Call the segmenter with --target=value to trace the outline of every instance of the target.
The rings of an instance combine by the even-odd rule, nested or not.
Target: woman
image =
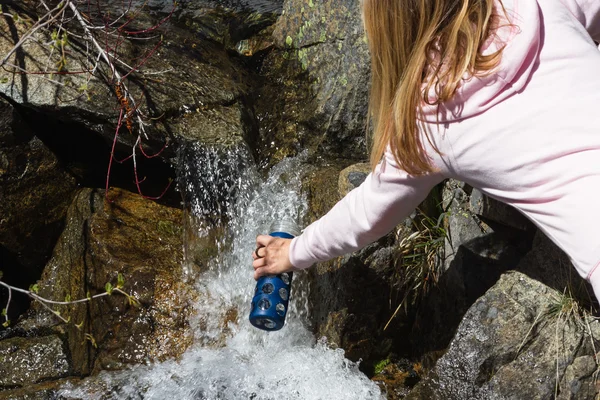
[[[319,220],[307,227],[301,235],[290,241],[262,235],[257,238],[258,247],[253,255],[254,277],[298,269],[362,248],[390,231],[424,199],[432,187],[446,178],[462,180],[490,196],[513,206],[529,218],[570,257],[579,274],[591,282],[597,298],[600,294],[600,235],[596,232],[600,224],[600,88],[600,0],[364,0],[363,17],[371,53],[372,75],[370,110],[374,124],[371,160],[375,167],[362,185],[351,192]]]

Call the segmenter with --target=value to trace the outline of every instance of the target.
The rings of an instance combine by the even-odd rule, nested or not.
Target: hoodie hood
[[[508,24],[501,23],[501,27],[496,30],[493,40],[489,40],[483,47],[483,54],[492,54],[505,45],[501,55],[501,61],[494,72],[485,76],[465,78],[455,94],[451,100],[439,106],[423,105],[423,120],[430,123],[440,123],[456,121],[478,115],[514,94],[522,90],[526,84],[537,60],[541,43],[541,30],[540,11],[536,0],[505,0],[497,3],[498,14],[508,16]]]

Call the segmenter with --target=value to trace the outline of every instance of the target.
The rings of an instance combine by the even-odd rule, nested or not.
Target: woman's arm
[[[390,153],[386,153],[385,158],[360,186],[352,191],[339,202],[323,217],[306,228],[301,235],[292,240],[289,251],[289,260],[294,267],[299,269],[306,268],[318,261],[323,261],[358,250],[373,242],[388,233],[405,218],[424,200],[431,189],[444,178],[440,173],[431,174],[415,177],[398,168]]]

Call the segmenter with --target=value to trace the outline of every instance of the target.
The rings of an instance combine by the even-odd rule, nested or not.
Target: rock
[[[258,2],[248,1],[211,1],[202,0],[198,1],[181,2],[178,6],[173,17],[179,24],[183,24],[201,37],[217,42],[229,49],[240,46],[242,42],[252,41],[253,37],[263,29],[273,24],[281,13],[283,0],[263,1]],[[158,3],[155,8],[162,8],[163,13],[171,12],[169,8],[163,1],[151,1],[149,6],[154,7],[154,2]]]
[[[310,270],[310,299],[317,337],[325,337],[332,346],[344,349],[346,357],[355,361],[362,359],[361,367],[368,370],[373,362],[386,354],[400,335],[393,329],[383,329],[396,309],[390,301],[403,295],[397,291],[399,286],[397,267],[397,245],[406,228],[402,223],[399,229],[361,250],[317,265]],[[365,171],[365,165],[356,165],[341,169],[346,165],[334,163],[313,170],[304,182],[304,189],[308,194],[309,207],[307,214],[308,223],[324,215],[337,202],[352,183],[346,184],[348,175],[356,171]],[[399,316],[394,322],[402,325],[403,318]]]
[[[397,400],[402,399],[409,393],[411,388],[418,382],[423,371],[422,365],[416,363],[412,363],[407,360],[400,360],[396,362],[387,359],[384,361],[389,363],[378,373],[371,379],[380,386],[385,393],[388,400]]]
[[[338,190],[341,197],[345,196],[348,193],[362,184],[371,170],[370,164],[366,163],[360,163],[358,164],[354,164],[348,167],[341,171],[338,181]]]
[[[499,223],[514,228],[524,230],[534,230],[535,228],[532,222],[519,212],[513,207],[485,195],[477,189],[473,188],[470,193],[469,202],[470,210],[471,212],[488,221]]]
[[[365,259],[373,254],[377,247],[372,246],[354,254],[340,257],[325,263],[320,263],[310,270],[311,289],[310,294],[317,337],[326,337],[332,346],[345,349],[347,358],[355,360],[368,358],[377,344],[377,340],[372,334],[381,328],[380,303],[389,291],[388,283],[379,279],[376,273],[365,266]],[[334,163],[313,170],[304,181],[303,186],[308,195],[309,207],[307,215],[308,221],[313,221],[327,212],[340,198],[337,182],[340,175],[340,170],[345,166]]]
[[[588,399],[595,398],[599,390],[594,374],[597,370],[598,366],[593,355],[587,355],[576,358],[571,365],[567,367],[561,381],[560,387],[561,391],[559,396],[556,396],[557,400],[563,400]]]
[[[0,190],[3,198],[0,204],[0,244],[17,256],[18,262],[27,269],[35,271],[28,274],[34,277],[39,276],[40,267],[48,258],[70,201],[75,189],[75,180],[66,173],[50,150],[29,130],[18,113],[9,103],[0,98],[0,182]]]
[[[7,102],[0,98],[0,248],[3,262],[0,268],[4,273],[3,281],[19,287],[27,287],[38,279],[60,233],[69,203],[74,195],[76,187],[74,178],[67,173],[54,155],[26,125],[20,114]],[[9,319],[13,321],[27,308],[28,301],[17,296],[9,311]],[[3,294],[0,302],[3,309],[6,299]]]
[[[384,332],[383,328],[394,310],[381,305],[388,305],[394,289],[390,285],[394,264],[394,255],[389,236],[381,241],[366,248],[355,254],[318,264],[312,271],[310,292],[317,337],[326,337],[331,346],[338,348],[343,348],[348,359],[355,361],[361,360],[368,365],[388,352],[392,344],[388,332]]]
[[[56,335],[32,338],[12,338],[0,342],[0,390],[26,386],[45,380],[56,379],[67,376],[71,371],[67,353],[60,338]]]
[[[106,282],[117,287],[117,273],[124,275],[124,291],[133,295],[141,303],[141,307],[132,307],[124,296],[118,294],[94,300],[89,304],[60,307],[61,315],[71,317],[72,324],[58,324],[58,320],[37,307],[37,314],[19,324],[25,332],[36,332],[47,328],[66,333],[74,372],[83,375],[103,369],[120,369],[126,365],[180,356],[191,343],[193,338],[188,322],[195,293],[193,287],[182,280],[182,214],[180,210],[158,205],[139,196],[120,190],[111,190],[105,200],[102,192],[85,188],[79,192],[69,211],[65,230],[56,247],[53,258],[48,265],[39,284],[40,295],[60,301],[69,295],[71,299],[85,298],[88,291],[91,295],[104,292]],[[76,329],[75,324],[81,324],[82,330]],[[86,332],[91,335],[86,342]]]
[[[503,275],[495,286],[473,304],[465,315],[446,353],[440,358],[431,374],[411,392],[407,399],[467,399],[551,398],[555,392],[556,380],[564,380],[565,387],[559,388],[559,394],[570,389],[577,376],[588,376],[590,368],[585,359],[575,360],[583,356],[582,351],[586,349],[585,341],[590,341],[587,324],[597,325],[598,321],[586,321],[576,308],[576,304],[569,298],[518,272],[511,272]],[[569,373],[564,372],[571,366]]]
[[[442,270],[444,271],[437,284],[430,292],[417,312],[415,327],[410,337],[412,351],[416,354],[436,353],[447,347],[464,315],[474,302],[496,283],[503,272],[515,268],[531,246],[531,233],[522,230],[498,225],[493,229],[470,210],[470,197],[460,182],[449,180],[445,184],[442,196],[444,209],[446,210],[446,236]]]
[[[89,63],[87,49],[95,47],[88,41],[70,41],[60,45],[66,47],[64,60],[48,45],[39,43],[51,43],[50,32],[38,31],[34,36],[37,42],[30,41],[9,60],[32,73],[26,74],[13,74],[9,71],[0,72],[0,92],[18,104],[49,114],[62,121],[81,124],[113,143],[121,106],[133,110],[135,100],[142,115],[148,139],[143,138],[146,153],[155,154],[167,143],[186,138],[188,124],[183,119],[190,119],[191,113],[198,114],[197,123],[209,124],[213,121],[229,121],[236,116],[249,114],[248,107],[243,99],[250,91],[244,67],[230,58],[223,47],[213,42],[201,39],[173,23],[167,22],[153,32],[165,35],[161,46],[156,49],[157,41],[138,41],[121,38],[118,44],[119,53],[117,57],[122,61],[139,67],[120,86],[107,66],[100,60],[97,74],[93,76],[84,73],[56,74],[52,81],[38,72],[56,70],[56,64],[64,61],[69,71],[86,70]],[[130,151],[140,132],[139,120],[126,115],[117,142],[117,150]],[[136,19],[128,26],[132,29],[144,29],[152,26],[165,17],[159,13],[136,10]],[[22,36],[30,26],[29,20],[23,16],[24,23],[14,25],[7,19],[0,21],[0,27],[13,30],[16,37]],[[14,38],[2,38],[0,42],[0,54],[6,54],[15,42]],[[160,156],[171,161],[175,154],[175,149],[172,145]],[[39,12],[33,1],[25,1],[21,7],[27,7],[30,13]],[[74,19],[69,22],[69,29],[86,36]],[[11,6],[7,12],[23,15],[24,11]],[[125,101],[125,85],[132,96]],[[234,128],[228,126],[225,135]],[[116,9],[114,15],[120,14],[121,10]],[[118,8],[120,3],[110,5]],[[241,133],[252,130],[244,128]],[[205,126],[195,132],[202,132]]]
[[[361,21],[360,4],[356,2],[327,0],[321,1],[288,0],[284,4],[282,16],[277,21],[273,34],[275,49],[267,54],[260,68],[260,74],[266,79],[257,95],[256,109],[260,127],[259,157],[273,163],[288,155],[293,155],[306,148],[350,159],[364,159],[366,155],[365,132],[370,77],[368,51]]]
[[[0,400],[58,400],[56,399],[65,400],[81,400],[67,397],[58,394],[61,386],[69,383],[73,383],[79,380],[75,378],[66,378],[62,379],[42,382],[37,384],[30,384],[18,389],[0,391]]]
[[[589,283],[578,275],[567,255],[561,250],[546,236],[541,231],[537,231],[534,237],[531,251],[526,254],[517,267],[518,270],[554,289],[560,292],[565,292],[576,299],[587,308],[592,305],[593,291]]]

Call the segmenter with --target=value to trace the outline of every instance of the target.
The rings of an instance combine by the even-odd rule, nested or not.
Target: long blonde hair
[[[419,131],[419,117],[422,112],[423,104],[440,105],[452,98],[466,74],[483,75],[493,70],[499,63],[502,49],[488,55],[481,54],[480,47],[488,38],[495,24],[494,0],[363,0],[363,16],[371,57],[371,88],[369,112],[374,128],[371,151],[371,163],[373,167],[378,163],[389,145],[397,163],[409,174],[419,175],[431,172],[433,168],[424,148]]]

